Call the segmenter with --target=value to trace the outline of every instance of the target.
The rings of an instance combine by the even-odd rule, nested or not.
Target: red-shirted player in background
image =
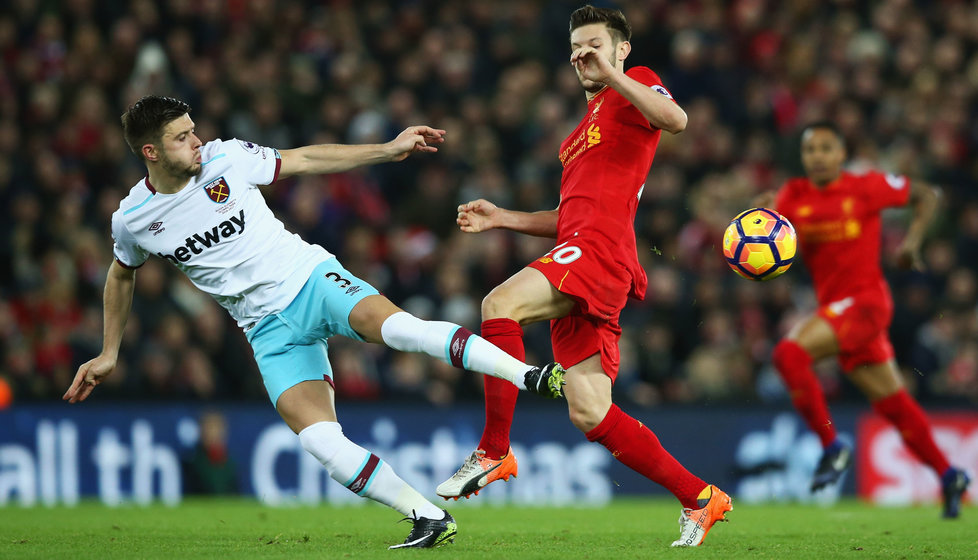
[[[459,206],[457,222],[465,233],[504,228],[532,235],[557,238],[555,248],[495,288],[482,303],[482,336],[516,357],[524,356],[522,325],[550,319],[554,356],[567,367],[565,392],[571,421],[588,439],[604,445],[619,461],[670,490],[682,502],[681,537],[672,546],[698,546],[711,526],[731,509],[731,500],[725,493],[688,472],[660,444],[653,431],[612,404],[612,385],[619,367],[619,315],[629,296],[642,299],[647,285],[646,274],[638,262],[633,224],[638,203],[662,130],[677,133],[685,128],[687,117],[650,68],[635,67],[623,73],[624,61],[630,51],[630,28],[620,11],[585,6],[570,15],[571,61],[586,92],[588,111],[577,128],[561,145],[559,157],[564,167],[557,210],[528,213],[506,210],[480,199]],[[490,482],[516,474],[518,466],[510,448],[509,436],[517,393],[486,376],[486,424],[480,445],[454,476],[439,486],[436,493],[446,498],[472,495]]]
[[[776,345],[772,358],[789,391],[794,406],[823,443],[824,451],[811,483],[813,491],[837,481],[852,462],[852,448],[838,439],[822,391],[811,366],[812,362],[835,355],[850,381],[868,397],[874,409],[896,427],[907,446],[919,459],[933,468],[943,483],[944,517],[957,518],[969,478],[962,470],[950,466],[944,454],[935,445],[928,420],[916,400],[904,388],[888,333],[893,307],[892,298],[880,266],[881,210],[911,203],[914,216],[899,251],[900,266],[921,268],[920,249],[924,233],[935,214],[940,191],[920,182],[911,182],[905,177],[872,172],[857,176],[841,170],[847,156],[842,135],[833,123],[821,122],[807,126],[802,133],[801,158],[807,177],[788,180],[778,192],[773,206],[794,224],[801,244],[801,253],[812,275],[819,309],[793,327],[786,337]],[[760,206],[769,205],[772,196],[770,192],[754,201]]]

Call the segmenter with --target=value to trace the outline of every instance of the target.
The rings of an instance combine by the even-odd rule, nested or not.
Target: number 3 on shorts
[[[566,246],[568,241],[557,246],[545,255],[553,259],[553,261],[559,264],[566,265],[572,263],[582,256],[582,252],[581,249],[575,246]]]

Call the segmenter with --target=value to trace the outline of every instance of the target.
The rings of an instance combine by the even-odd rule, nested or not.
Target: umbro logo
[[[147,229],[150,231],[154,231],[158,229],[162,226],[162,221],[157,221],[150,225],[151,226]]]
[[[448,350],[449,355],[448,357],[452,365],[459,368],[465,368],[465,356],[467,343],[472,334],[471,332],[464,328],[457,328],[453,334]]]

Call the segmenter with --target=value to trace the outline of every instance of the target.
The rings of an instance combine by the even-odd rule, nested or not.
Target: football
[[[775,211],[767,208],[754,208],[741,213],[733,219],[726,229],[723,238],[723,253],[729,266],[739,275],[750,280],[765,281],[778,277],[788,270],[796,254],[797,242],[796,232],[791,224],[786,218]]]

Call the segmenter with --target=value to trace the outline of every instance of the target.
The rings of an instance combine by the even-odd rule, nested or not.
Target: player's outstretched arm
[[[557,210],[543,211],[530,213],[503,209],[483,199],[479,199],[458,206],[457,222],[462,232],[476,233],[496,228],[507,229],[534,236],[555,238],[557,234]]]
[[[898,249],[897,262],[898,266],[905,269],[923,270],[924,266],[921,254],[921,247],[928,228],[935,218],[941,197],[941,189],[920,181],[911,181],[909,203],[912,208],[913,215],[906,236]]]
[[[438,151],[436,145],[443,142],[446,131],[421,125],[409,127],[392,140],[383,144],[370,144],[354,145],[332,144],[314,145],[293,149],[280,151],[281,161],[279,178],[295,175],[324,174],[343,172],[361,166],[403,160],[413,153]]]
[[[96,386],[113,371],[116,365],[123,334],[130,310],[135,282],[135,270],[126,268],[113,261],[109,269],[104,290],[104,331],[102,352],[96,357],[80,366],[71,385],[63,396],[63,400],[73,403],[85,400]]]

